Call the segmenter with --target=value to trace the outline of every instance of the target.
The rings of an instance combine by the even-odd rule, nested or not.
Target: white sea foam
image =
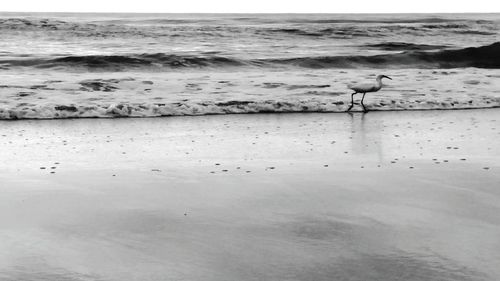
[[[1,76],[2,81],[6,82],[1,90],[0,107],[0,119],[34,119],[102,117],[144,117],[222,114],[305,112],[345,112],[350,103],[350,91],[345,85],[355,81],[373,81],[375,73],[371,70],[342,71],[316,70],[305,73],[301,71],[290,72],[241,72],[229,73],[213,72],[209,74],[201,72],[163,73],[128,73],[125,78],[122,73],[70,73],[66,74],[41,72],[35,73],[22,73]],[[368,110],[414,110],[488,108],[500,106],[500,83],[498,70],[490,70],[470,68],[451,70],[401,70],[389,72],[392,78],[379,92],[367,94],[364,102]],[[356,104],[353,110],[361,110],[360,106]],[[359,101],[361,94],[357,94],[355,101]],[[24,83],[29,80],[35,83]]]
[[[219,103],[200,103],[152,104],[119,104],[88,106],[37,106],[21,109],[0,109],[0,119],[53,119],[76,118],[105,118],[138,117],[183,116],[193,116],[217,114],[238,114],[261,113],[338,112],[345,112],[348,105],[343,102],[331,102],[315,100],[305,100],[293,103],[277,101],[243,102]],[[472,103],[437,102],[429,101],[417,103],[413,102],[398,101],[386,104],[380,103],[367,106],[371,111],[406,110],[442,110],[484,108],[500,107],[500,98],[486,99]]]

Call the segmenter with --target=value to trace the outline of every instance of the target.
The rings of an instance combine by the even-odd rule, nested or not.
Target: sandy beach
[[[500,199],[500,146],[500,109],[489,110],[378,112],[343,114],[270,114],[128,119],[90,119],[1,121],[0,126],[0,223],[0,280],[369,280],[500,280]]]

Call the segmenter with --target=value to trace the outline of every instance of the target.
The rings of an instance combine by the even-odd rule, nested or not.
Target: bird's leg
[[[363,103],[364,98],[366,93],[365,94],[364,92],[361,100],[361,104],[363,108],[363,111],[366,112],[367,111],[364,104]]]
[[[356,93],[355,91],[353,94],[352,92],[351,99],[351,104],[347,111],[350,111],[352,108],[354,103],[353,98]]]

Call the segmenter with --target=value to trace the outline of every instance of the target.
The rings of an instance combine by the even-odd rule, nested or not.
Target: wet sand
[[[500,109],[455,111],[376,112],[347,114],[294,114],[238,115],[145,119],[18,121],[0,121],[0,275],[1,280],[346,280],[500,280],[500,244],[500,145]]]

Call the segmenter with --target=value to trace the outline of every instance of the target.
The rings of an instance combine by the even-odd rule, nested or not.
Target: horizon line
[[[339,15],[346,14],[423,14],[421,15],[430,14],[500,14],[500,12],[110,12],[100,11],[96,12],[90,11],[79,12],[73,11],[0,11],[0,13],[62,13],[85,14],[305,14],[322,14],[326,15],[331,14]]]

